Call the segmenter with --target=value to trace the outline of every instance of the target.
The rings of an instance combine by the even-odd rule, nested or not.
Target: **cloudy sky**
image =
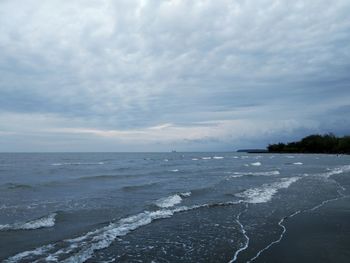
[[[0,151],[168,151],[173,149],[188,151],[232,150],[248,147],[263,147],[272,142],[294,140],[311,133],[333,132],[338,135],[350,134],[350,0],[344,0],[259,0],[205,0],[201,1],[175,0],[75,0],[69,1],[49,0],[0,0]]]

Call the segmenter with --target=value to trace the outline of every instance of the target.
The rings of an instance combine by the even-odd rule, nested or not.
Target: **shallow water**
[[[257,257],[269,246],[283,237],[283,221],[287,218],[322,205],[324,201],[340,197],[348,193],[340,178],[350,178],[350,157],[331,155],[296,155],[224,153],[67,153],[29,154],[0,154],[0,260],[7,262],[168,262],[246,262]]]

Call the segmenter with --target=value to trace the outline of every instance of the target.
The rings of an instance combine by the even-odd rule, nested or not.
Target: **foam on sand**
[[[0,225],[0,231],[19,230],[36,230],[34,229],[53,227],[55,224],[55,218],[57,214],[53,213],[43,217],[37,219],[22,223],[18,223],[10,224]]]
[[[288,178],[282,178],[280,181],[269,184],[265,184],[260,187],[254,188],[249,189],[235,195],[238,197],[240,197],[244,198],[247,203],[264,203],[269,202],[272,198],[280,189],[287,188],[292,184],[300,179],[302,177],[292,177]]]

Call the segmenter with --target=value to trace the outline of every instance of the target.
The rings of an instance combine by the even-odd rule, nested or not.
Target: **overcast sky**
[[[170,0],[166,1],[102,0],[43,1],[39,0],[0,0],[0,151],[168,151],[172,149],[190,151],[225,151],[248,147],[264,147],[268,143],[298,139],[311,133],[333,132],[338,135],[350,134],[350,0],[283,0],[218,0],[206,1]]]

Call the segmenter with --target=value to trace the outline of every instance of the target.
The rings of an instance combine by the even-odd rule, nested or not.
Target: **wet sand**
[[[350,196],[328,203],[316,210],[302,213],[285,221],[284,224],[288,230],[280,243],[276,244],[266,251],[257,259],[253,262],[267,262],[272,263],[291,262],[310,263],[308,262],[333,263],[346,263],[350,262]]]

